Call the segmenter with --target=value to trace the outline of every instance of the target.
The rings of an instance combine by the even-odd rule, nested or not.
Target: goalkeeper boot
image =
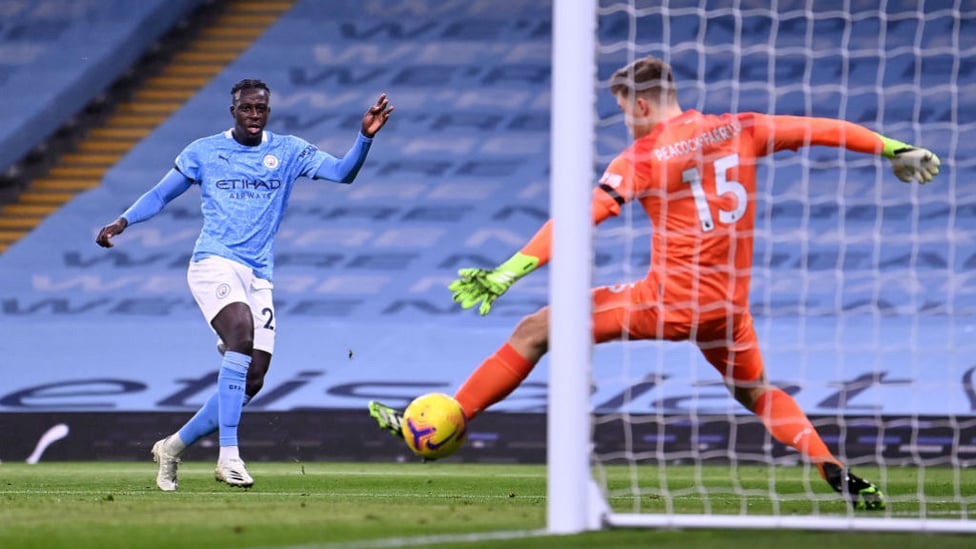
[[[381,428],[400,438],[403,438],[402,430],[403,414],[402,412],[388,406],[382,404],[376,401],[370,401],[368,406],[371,417],[375,418]]]
[[[253,479],[249,474],[246,468],[244,461],[238,458],[227,459],[218,463],[214,473],[215,480],[226,483],[231,486],[247,488],[251,487],[254,483]]]
[[[848,470],[835,463],[823,463],[821,466],[824,476],[833,489],[842,495],[852,506],[856,510],[885,510],[886,502],[883,492],[870,482],[855,475]]]
[[[167,450],[166,443],[168,437],[156,442],[153,446],[151,451],[154,462],[158,463],[159,467],[156,482],[158,488],[163,491],[176,491],[178,488],[177,469],[181,460],[178,455]]]

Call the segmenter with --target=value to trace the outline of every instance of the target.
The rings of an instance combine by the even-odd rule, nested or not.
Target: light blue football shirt
[[[269,280],[273,277],[274,259],[274,240],[286,208],[294,182],[302,176],[351,184],[367,157],[372,140],[360,133],[350,150],[340,159],[326,153],[301,138],[264,131],[259,146],[244,146],[232,138],[231,129],[221,133],[194,141],[177,156],[175,168],[127,209],[122,215],[130,224],[142,222],[154,216],[169,202],[196,184],[201,187],[201,209],[205,222],[195,245],[192,260],[197,261],[209,256],[220,256],[251,267],[256,276]]]
[[[246,146],[236,142],[229,131],[199,139],[187,146],[176,158],[176,169],[201,187],[201,207],[204,223],[193,252],[193,261],[214,255],[231,259],[250,266],[258,277],[271,280],[273,272],[274,237],[278,230],[295,181],[302,176],[312,177],[325,159],[315,146],[298,137],[265,131],[260,146]]]

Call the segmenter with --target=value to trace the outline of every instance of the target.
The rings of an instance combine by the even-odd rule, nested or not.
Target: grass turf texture
[[[180,491],[166,494],[155,489],[155,463],[43,463],[36,465],[0,463],[0,548],[188,547],[227,548],[456,546],[475,547],[734,547],[819,548],[841,544],[860,547],[973,547],[976,537],[969,535],[780,531],[656,530],[621,530],[585,533],[556,539],[537,535],[545,526],[545,470],[543,466],[434,463],[382,464],[306,463],[251,463],[255,487],[246,491],[214,482],[212,463],[184,463],[180,470]],[[663,510],[669,500],[678,512],[761,513],[776,507],[783,514],[846,514],[845,506],[818,478],[810,479],[802,467],[739,466],[732,481],[728,467],[648,466],[635,469],[616,467],[606,469],[614,508],[622,512]],[[955,518],[976,512],[976,489],[964,481],[960,497],[954,496],[953,471],[939,468],[889,468],[884,485],[892,501],[889,516],[918,517],[921,509],[932,518]],[[635,499],[628,492],[634,474],[647,494]],[[922,485],[929,500],[921,507],[916,493]],[[878,470],[859,469],[871,479],[881,478]],[[778,495],[773,501],[766,492],[773,481]],[[698,481],[709,487],[708,497],[694,487]],[[885,516],[877,513],[856,513],[860,516]]]

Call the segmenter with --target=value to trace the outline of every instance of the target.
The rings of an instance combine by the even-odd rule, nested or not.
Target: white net
[[[751,304],[769,379],[794,397],[835,455],[886,492],[888,509],[870,516],[854,512],[794,450],[772,440],[759,420],[731,398],[716,372],[690,343],[626,342],[598,346],[594,352],[595,415],[594,456],[602,489],[620,525],[637,515],[713,517],[713,525],[731,516],[799,516],[821,517],[816,527],[838,527],[828,518],[862,516],[924,520],[929,528],[946,519],[951,529],[966,529],[965,520],[976,514],[976,483],[966,482],[964,469],[976,463],[976,392],[972,379],[976,364],[976,295],[974,229],[976,225],[976,123],[970,114],[976,110],[976,4],[959,1],[719,1],[677,2],[601,0],[598,15],[598,122],[596,147],[599,170],[631,142],[607,82],[613,71],[649,54],[672,64],[682,107],[707,113],[744,112],[830,117],[856,122],[889,137],[931,149],[942,158],[942,175],[925,187],[898,182],[885,159],[822,146],[771,155],[759,164]],[[641,208],[631,203],[620,217],[595,229],[595,284],[614,284],[644,278],[649,260],[651,229]]]

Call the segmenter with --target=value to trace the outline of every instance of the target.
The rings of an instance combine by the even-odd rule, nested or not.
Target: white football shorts
[[[209,325],[218,313],[230,303],[241,302],[249,305],[253,315],[254,327],[254,348],[273,354],[277,321],[275,314],[272,295],[273,285],[271,281],[254,276],[252,269],[240,263],[217,256],[210,256],[198,261],[190,263],[187,273],[187,281],[192,294]]]

